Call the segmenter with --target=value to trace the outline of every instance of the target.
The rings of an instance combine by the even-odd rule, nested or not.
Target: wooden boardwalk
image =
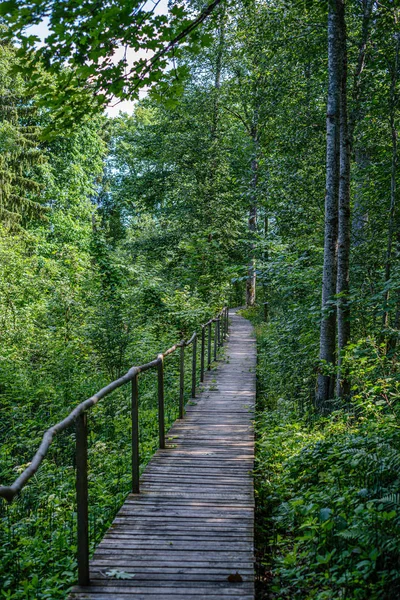
[[[141,477],[141,495],[130,494],[95,553],[90,565],[91,586],[83,588],[75,587],[69,598],[79,600],[138,600],[216,600],[231,599],[254,600],[253,547],[253,529],[254,507],[252,470],[254,456],[253,415],[255,400],[255,378],[256,350],[250,323],[232,312],[229,342],[224,347],[226,357],[219,360],[216,368],[207,373],[203,390],[194,404],[188,403],[186,417],[175,424],[168,434],[167,443],[172,447],[157,451]]]

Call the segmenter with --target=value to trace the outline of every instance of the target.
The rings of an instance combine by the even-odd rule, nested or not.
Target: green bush
[[[350,600],[383,599],[391,600],[400,596],[400,423],[397,363],[384,346],[371,339],[361,340],[349,347],[344,364],[352,380],[352,397],[342,408],[322,417],[314,413],[312,401],[298,402],[299,397],[307,400],[310,382],[297,372],[293,374],[290,366],[292,350],[286,346],[287,353],[282,352],[285,342],[276,334],[286,327],[273,322],[257,326],[259,353],[258,379],[259,383],[258,408],[256,423],[256,484],[257,522],[256,531],[260,598],[293,599],[346,599]]]

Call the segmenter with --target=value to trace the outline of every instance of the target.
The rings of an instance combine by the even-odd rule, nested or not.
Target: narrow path
[[[255,399],[255,380],[256,350],[250,322],[231,312],[230,338],[225,347],[225,357],[218,361],[216,368],[207,373],[203,391],[194,404],[188,403],[186,417],[174,425],[166,438],[170,448],[157,451],[142,477],[140,495],[130,494],[98,548],[91,563],[91,586],[86,588],[75,587],[70,597],[77,600],[127,600],[131,598],[147,600],[218,600],[229,599],[254,600],[253,543],[254,500],[252,474],[254,455],[253,415]],[[120,579],[107,575],[112,569],[124,577],[130,574],[133,579]]]

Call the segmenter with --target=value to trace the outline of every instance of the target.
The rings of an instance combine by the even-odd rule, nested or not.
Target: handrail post
[[[224,345],[225,333],[225,324],[224,320],[225,314],[225,309],[223,309],[221,313],[220,333],[220,345],[222,346]]]
[[[186,341],[182,340],[180,350],[180,385],[179,408],[179,417],[181,420],[184,416],[184,356],[185,342]]]
[[[158,374],[158,410],[159,432],[159,446],[161,449],[165,449],[165,428],[164,405],[164,378],[163,355],[159,353],[158,358],[158,364],[157,368]]]
[[[132,428],[132,493],[138,494],[140,490],[139,477],[139,460],[140,462],[139,453],[139,426],[138,403],[138,374],[136,373],[132,380],[132,397],[131,406]]]
[[[88,487],[87,464],[87,415],[84,411],[76,418],[76,485],[77,507],[77,551],[78,573],[78,582],[80,586],[85,586],[89,585],[89,545],[88,522]]]
[[[227,307],[226,322],[226,327],[227,337],[229,334],[229,307]]]
[[[205,355],[205,328],[203,324],[202,326],[201,339],[201,354],[200,375],[200,382],[203,383],[204,381],[204,375]]]
[[[208,324],[208,354],[207,369],[210,370],[211,368],[211,320]]]
[[[220,322],[220,314],[217,319],[217,323],[218,327],[217,326],[218,334],[218,347],[222,346],[221,345],[221,339]]]
[[[214,336],[214,361],[218,360],[217,359],[217,349],[218,335],[217,330],[218,332],[218,318],[215,319]]]
[[[197,376],[196,378],[197,364],[197,334],[195,333],[193,338],[192,353],[192,388],[191,397],[194,398],[196,397],[196,382]]]

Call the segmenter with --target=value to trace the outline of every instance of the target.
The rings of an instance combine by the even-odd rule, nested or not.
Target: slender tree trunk
[[[340,39],[342,58],[341,89],[340,94],[340,171],[339,194],[338,229],[338,245],[337,286],[336,290],[338,297],[337,319],[338,341],[338,369],[336,393],[338,397],[348,396],[350,392],[350,384],[342,368],[343,352],[350,339],[349,279],[350,255],[350,186],[351,156],[353,144],[355,126],[360,117],[361,77],[365,64],[367,48],[370,32],[371,15],[375,0],[364,0],[363,24],[357,63],[354,75],[352,94],[353,107],[349,117],[348,110],[347,82],[348,78],[347,35],[345,16],[345,0],[339,0],[338,5],[338,16],[341,34]]]
[[[396,330],[400,330],[400,289],[397,289],[396,310],[394,323],[394,327]],[[397,227],[397,254],[400,258],[400,222],[398,222]],[[393,338],[393,342],[392,344],[394,350],[398,344],[398,338],[397,336]]]
[[[390,208],[389,212],[388,235],[385,270],[385,284],[390,280],[393,256],[393,243],[396,232],[396,214],[397,205],[396,198],[397,194],[396,183],[398,160],[398,136],[395,119],[396,115],[398,101],[396,91],[398,79],[399,59],[400,44],[399,35],[397,35],[396,40],[395,58],[392,72],[390,96],[390,124],[392,148],[391,175]],[[389,298],[389,289],[384,291],[384,311],[382,319],[382,325],[385,330],[389,325],[389,310],[388,306]],[[396,233],[400,236],[400,231]]]
[[[212,134],[212,139],[217,139],[220,117],[221,78],[223,67],[223,61],[226,44],[226,9],[224,4],[219,6],[218,21],[218,40],[216,45],[215,68],[214,79],[213,102]]]
[[[326,126],[327,136],[326,165],[325,225],[324,236],[324,256],[322,290],[322,313],[320,331],[320,359],[327,367],[333,369],[335,362],[336,312],[330,303],[333,301],[336,289],[337,261],[337,229],[338,207],[340,105],[341,65],[340,40],[340,25],[338,17],[338,5],[340,0],[329,0],[328,27],[328,78],[329,76]],[[320,372],[318,376],[316,396],[316,407],[323,412],[327,407],[327,401],[333,396],[335,378],[330,374]]]
[[[400,330],[400,290],[398,287],[396,294],[397,295],[396,302],[396,310],[394,324],[394,328],[398,331]],[[398,216],[397,231],[397,256],[400,257],[400,219]],[[392,346],[394,351],[399,342],[398,337],[398,333],[396,337],[393,337]]]
[[[262,284],[263,286],[263,295],[264,309],[263,313],[264,321],[268,323],[269,313],[269,303],[268,284],[264,275]],[[263,257],[264,267],[268,263],[269,255],[267,244],[269,224],[269,220],[267,210],[265,207],[264,222],[264,239],[265,249]]]
[[[390,202],[387,245],[385,269],[385,283],[389,282],[391,276],[393,252],[393,242],[396,226],[396,188],[397,156],[397,132],[395,126],[393,114],[390,119],[391,123],[392,150],[391,173],[391,183]],[[386,330],[389,326],[389,309],[388,305],[390,292],[387,288],[384,293],[384,311],[382,319],[382,327]]]
[[[248,222],[248,226],[250,238],[250,260],[248,266],[248,274],[246,282],[246,306],[250,307],[254,306],[256,298],[256,263],[254,254],[255,252],[255,236],[257,229],[257,196],[259,160],[259,148],[258,133],[257,118],[258,114],[256,109],[254,122],[251,133],[253,142],[253,157],[251,163],[251,184],[250,205]]]
[[[350,310],[348,301],[349,289],[350,241],[350,155],[351,151],[349,135],[347,97],[347,41],[344,4],[341,0],[338,4],[338,17],[341,34],[340,43],[341,47],[342,63],[340,101],[340,170],[338,216],[338,244],[337,267],[337,283],[336,292],[338,296],[337,319],[338,341],[338,372],[336,393],[338,397],[343,397],[349,394],[350,388],[349,383],[341,370],[343,351],[350,339]]]
[[[368,221],[368,214],[364,209],[362,201],[364,190],[368,188],[369,182],[368,174],[366,177],[367,167],[370,162],[369,157],[365,150],[360,148],[355,148],[355,162],[357,167],[357,171],[362,174],[357,183],[354,196],[354,203],[352,221],[351,226],[352,230],[353,246],[355,247],[361,245],[365,240],[365,228]]]
[[[213,101],[212,136],[213,140],[217,138],[219,115],[219,106],[221,82],[223,52],[225,47],[225,11],[221,10],[220,14],[219,35],[216,57],[215,64],[214,91],[213,92],[214,96]]]
[[[211,95],[211,117],[210,132],[211,142],[209,150],[210,154],[205,184],[204,207],[204,214],[208,216],[206,221],[212,231],[213,227],[215,212],[215,208],[219,202],[219,186],[221,167],[220,124],[220,111],[221,79],[225,47],[225,10],[224,5],[220,5],[218,9],[218,18],[217,41],[214,62],[214,83]],[[214,254],[211,245],[208,250],[203,254],[202,267],[204,275],[210,266],[210,261],[214,261]],[[212,242],[213,234],[211,230],[207,236],[208,242]]]
[[[350,148],[354,147],[353,146],[354,131],[357,123],[360,118],[360,108],[362,85],[362,74],[365,66],[367,50],[370,37],[370,29],[372,13],[376,0],[363,0],[364,8],[362,30],[360,43],[358,49],[358,58],[353,80],[352,99],[353,104],[349,119],[349,132]]]

